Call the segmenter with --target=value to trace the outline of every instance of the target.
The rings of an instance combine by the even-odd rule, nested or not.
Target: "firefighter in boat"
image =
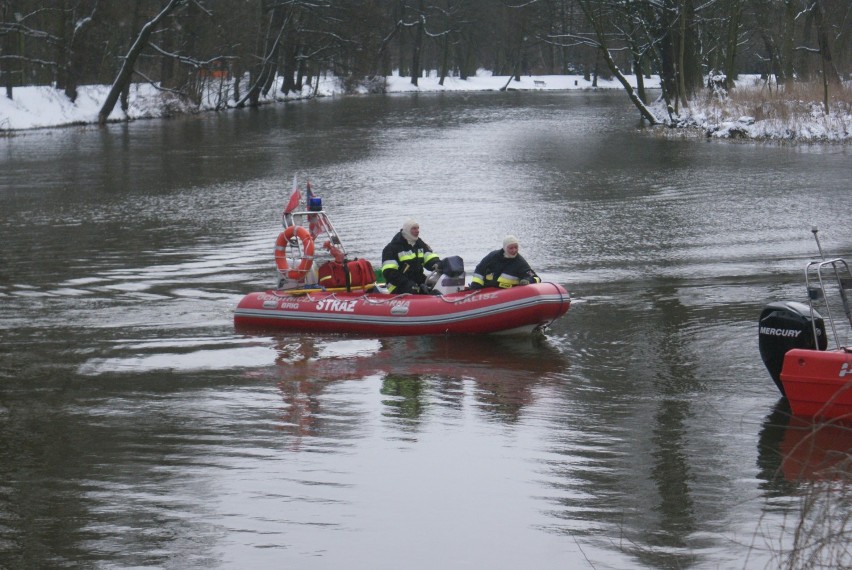
[[[487,287],[504,288],[541,282],[541,280],[531,268],[527,261],[519,254],[519,239],[513,235],[508,235],[504,238],[502,249],[495,250],[486,255],[475,268],[470,289],[479,289]]]
[[[388,285],[389,293],[399,293],[430,294],[429,290],[425,283],[426,277],[424,270],[432,271],[440,268],[441,261],[438,255],[419,237],[420,229],[418,222],[412,219],[407,219],[401,229],[384,248],[382,254],[382,273]]]

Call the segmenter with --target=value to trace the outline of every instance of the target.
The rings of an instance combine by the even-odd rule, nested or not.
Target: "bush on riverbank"
[[[708,137],[772,140],[795,140],[809,142],[848,141],[852,136],[852,86],[846,85],[831,89],[829,106],[830,112],[826,115],[823,103],[823,85],[817,82],[803,83],[794,82],[781,86],[768,84],[756,77],[749,80],[738,82],[736,88],[727,93],[707,89],[706,94],[696,97],[670,125],[678,127],[695,127],[703,129]]]

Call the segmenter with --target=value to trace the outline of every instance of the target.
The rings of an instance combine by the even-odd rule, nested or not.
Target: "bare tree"
[[[94,0],[88,8],[81,3],[75,6],[68,6],[66,0],[62,0],[59,5],[58,14],[57,71],[56,89],[62,89],[70,101],[75,101],[78,95],[77,88],[79,84],[80,76],[81,59],[83,55],[83,43],[87,34],[95,28],[98,11],[98,0]]]
[[[607,43],[607,37],[601,15],[595,12],[590,0],[577,0],[581,8],[592,27],[594,35],[586,40],[596,46],[610,70],[624,88],[629,98],[639,111],[642,117],[653,125],[659,122],[657,118],[636,93],[613,59]]]
[[[0,0],[0,81],[10,98],[15,85],[53,85],[75,100],[78,84],[112,84],[98,120],[104,122],[119,100],[125,110],[131,81],[142,80],[196,102],[215,76],[222,101],[231,100],[240,106],[254,105],[277,84],[287,94],[325,73],[337,76],[348,89],[383,90],[383,78],[398,70],[415,84],[426,71],[437,71],[442,81],[452,74],[464,79],[483,68],[518,81],[521,74],[554,73],[581,73],[588,78],[635,76],[636,92],[628,94],[647,106],[644,78],[652,72],[660,75],[661,94],[672,114],[694,96],[712,70],[724,71],[729,89],[739,73],[775,74],[779,81],[822,79],[826,110],[831,88],[852,69],[852,6],[848,0],[431,0],[217,0],[206,5],[202,0],[135,0],[115,3],[96,0]]]
[[[13,99],[13,88],[14,84],[12,67],[13,55],[15,51],[15,41],[14,31],[15,27],[13,21],[14,16],[10,3],[4,1],[0,15],[0,32],[2,32],[0,48],[0,77],[2,77],[7,99]]]
[[[827,115],[829,112],[829,85],[839,86],[841,82],[832,58],[831,47],[827,26],[824,17],[823,9],[821,0],[813,0],[810,9],[813,15],[817,31],[817,38],[819,49],[824,92],[824,110]]]
[[[165,18],[187,0],[168,0],[168,2],[158,14],[143,26],[126,56],[123,63],[99,112],[98,117],[99,124],[105,124],[119,97],[129,84],[133,74],[136,60],[147,46],[150,37]]]

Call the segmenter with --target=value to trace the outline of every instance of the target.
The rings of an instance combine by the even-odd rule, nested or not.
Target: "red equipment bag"
[[[349,285],[361,287],[375,283],[375,273],[371,263],[367,260],[362,258],[348,262]]]
[[[371,263],[365,259],[356,259],[346,263],[346,264],[334,261],[329,261],[321,265],[318,269],[318,281],[320,285],[326,288],[361,287],[371,284],[375,282],[375,274]]]

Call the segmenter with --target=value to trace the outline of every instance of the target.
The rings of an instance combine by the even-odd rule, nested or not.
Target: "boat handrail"
[[[310,229],[311,222],[316,223],[316,220],[321,220],[320,225],[320,230],[317,235],[328,234],[331,243],[339,249],[345,254],[346,252],[341,240],[330,219],[326,212],[322,210],[314,211],[296,211],[284,214],[283,221],[285,227],[292,225],[302,226]]]
[[[817,334],[814,304],[821,299],[831,331],[835,341],[836,348],[841,349],[841,344],[834,318],[831,309],[831,305],[826,295],[826,282],[829,278],[836,282],[841,304],[852,331],[852,311],[846,291],[852,284],[852,273],[846,261],[841,258],[809,262],[805,269],[805,278],[814,336],[816,340]],[[816,279],[818,286],[812,286],[812,279]],[[823,275],[830,272],[834,275]]]

